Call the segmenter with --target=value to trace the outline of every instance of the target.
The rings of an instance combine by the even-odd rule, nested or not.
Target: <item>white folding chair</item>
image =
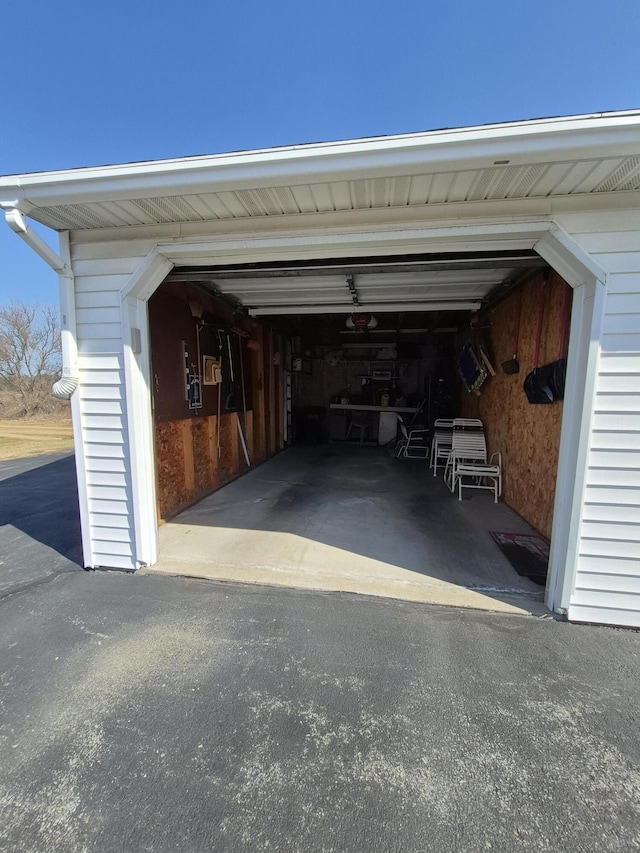
[[[453,421],[453,428],[463,430],[475,430],[484,431],[484,425],[481,419],[465,418],[455,418]]]
[[[434,423],[434,434],[431,445],[430,466],[433,470],[433,476],[437,476],[437,469],[440,463],[446,465],[451,449],[452,444],[453,424],[453,419],[436,419]]]
[[[458,468],[463,462],[487,464],[487,445],[483,432],[477,429],[467,432],[461,429],[457,429],[454,421],[452,444],[444,471],[444,481],[452,492],[455,490],[458,473]]]
[[[493,491],[496,504],[502,491],[502,458],[499,452],[493,453],[488,462],[485,436],[482,421],[475,419],[460,419],[454,419],[453,441],[451,453],[445,469],[445,480],[452,493],[458,486],[458,495],[461,502],[463,488],[487,489]],[[470,478],[474,482],[467,482]]]
[[[396,456],[406,458],[420,458],[426,460],[429,456],[428,434],[429,430],[422,427],[415,428],[407,427],[400,416],[398,416],[398,422],[400,426],[401,436],[396,447]]]
[[[500,452],[495,452],[491,457],[488,464],[477,462],[460,462],[457,467],[456,474],[456,479],[458,486],[459,500],[462,501],[462,488],[488,489],[494,492],[494,502],[497,503],[502,491],[502,458]],[[473,483],[463,481],[465,477],[475,479]]]

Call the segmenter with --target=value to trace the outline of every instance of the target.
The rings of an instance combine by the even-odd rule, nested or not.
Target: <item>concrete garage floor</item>
[[[382,449],[353,446],[322,445],[289,449],[185,511],[160,529],[160,561],[148,571],[179,575],[320,590],[354,592],[420,602],[469,607],[515,613],[546,614],[541,587],[518,575],[492,540],[488,531],[530,533],[534,530],[503,503],[495,504],[489,492],[469,492],[461,504],[421,460],[397,460]]]

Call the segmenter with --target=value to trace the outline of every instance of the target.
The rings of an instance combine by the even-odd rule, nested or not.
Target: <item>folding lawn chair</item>
[[[415,458],[428,459],[429,455],[428,435],[429,430],[423,427],[407,427],[399,415],[398,420],[400,426],[401,436],[396,446],[396,456],[406,458]]]
[[[494,453],[488,461],[485,435],[482,422],[477,419],[454,419],[452,446],[445,468],[444,479],[452,493],[458,487],[459,500],[462,500],[462,488],[479,488],[493,490],[496,504],[501,493],[502,483],[502,462],[500,453]],[[466,482],[463,478],[474,479],[473,483]],[[494,461],[497,457],[498,463]]]
[[[436,419],[434,423],[434,434],[431,445],[430,466],[433,470],[433,476],[437,476],[437,469],[441,463],[446,465],[451,449],[452,443],[453,423],[453,419]]]

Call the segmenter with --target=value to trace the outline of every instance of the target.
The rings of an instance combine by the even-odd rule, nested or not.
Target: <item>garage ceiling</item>
[[[477,310],[488,296],[545,264],[534,252],[506,253],[502,256],[475,255],[467,257],[372,259],[356,262],[346,260],[317,264],[277,266],[267,265],[249,269],[245,266],[221,269],[175,269],[167,280],[198,283],[209,292],[231,298],[254,316],[266,315],[348,313],[363,311],[385,312],[410,311]]]

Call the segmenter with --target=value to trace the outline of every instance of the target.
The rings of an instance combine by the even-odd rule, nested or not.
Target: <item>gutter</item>
[[[11,229],[58,274],[61,320],[62,376],[52,387],[52,395],[59,399],[70,399],[79,384],[77,360],[77,349],[74,284],[74,277],[70,264],[53,251],[47,243],[35,232],[28,225],[16,201],[11,202],[0,202],[0,207],[4,210],[6,222]],[[63,232],[59,237],[64,252],[68,259],[68,232]]]

